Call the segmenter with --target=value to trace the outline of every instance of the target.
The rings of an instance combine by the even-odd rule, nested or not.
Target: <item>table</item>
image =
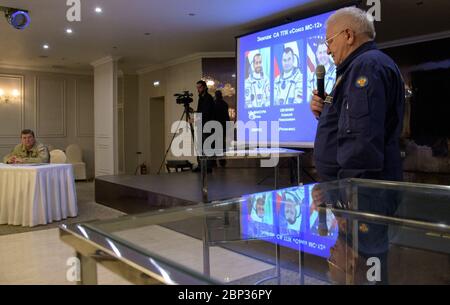
[[[28,227],[43,225],[71,217],[76,217],[78,212],[76,191],[72,165],[68,164],[22,165],[14,165],[0,164],[0,224],[17,225]]]
[[[255,284],[272,282],[276,284],[366,284],[380,281],[384,284],[450,284],[450,187],[441,186],[356,179],[350,179],[326,183],[306,185],[255,194],[218,202],[118,218],[87,223],[64,225],[60,226],[60,239],[74,249],[80,263],[79,284],[97,284],[97,263],[137,284]],[[260,208],[254,209],[260,198],[265,198],[262,221],[258,219]],[[290,224],[287,211],[298,211],[298,218]],[[366,276],[380,274],[379,279]]]
[[[296,158],[297,162],[297,185],[301,185],[301,179],[300,175],[301,171],[301,157],[304,153],[303,151],[281,148],[256,148],[252,149],[232,150],[223,152],[223,155],[217,154],[211,157],[205,156],[199,156],[202,180],[202,190],[203,202],[208,202],[207,170],[207,164],[208,160],[218,160],[225,159],[223,160],[244,159],[259,159],[263,162],[275,158]],[[272,167],[274,168],[274,189],[278,189],[279,160],[277,160],[276,164],[267,163],[265,166],[262,162],[261,166]]]

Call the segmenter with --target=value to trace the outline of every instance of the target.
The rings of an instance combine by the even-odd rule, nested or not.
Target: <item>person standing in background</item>
[[[223,134],[222,147],[223,151],[227,150],[226,149],[226,142],[227,122],[230,121],[229,111],[229,107],[227,103],[223,98],[222,92],[218,89],[215,93],[214,110],[214,120],[219,122],[222,127]],[[224,159],[220,159],[219,162],[220,166],[225,167],[226,165],[226,160]]]
[[[198,93],[199,95],[197,111],[196,111],[198,115],[201,115],[202,121],[202,140],[201,138],[202,148],[205,141],[210,134],[208,133],[204,133],[203,131],[206,124],[214,119],[214,101],[212,96],[208,92],[208,88],[206,82],[203,80],[199,80],[196,84]],[[207,171],[212,173],[212,162],[209,160],[207,163]],[[197,157],[198,163],[198,167],[193,171],[200,172],[200,159],[201,158]]]

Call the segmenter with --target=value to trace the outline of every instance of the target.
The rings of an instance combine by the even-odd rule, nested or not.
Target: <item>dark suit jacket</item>
[[[212,96],[207,92],[200,96],[199,97],[197,111],[197,112],[202,114],[202,126],[203,126],[209,121],[213,120],[214,118],[214,101]]]

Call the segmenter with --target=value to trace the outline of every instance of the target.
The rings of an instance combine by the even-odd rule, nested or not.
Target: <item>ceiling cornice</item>
[[[235,58],[235,52],[201,52],[199,53],[195,53],[176,59],[169,61],[165,63],[154,65],[149,66],[145,68],[137,70],[137,74],[141,75],[147,73],[162,69],[176,65],[196,60],[204,58]]]
[[[37,72],[58,73],[66,74],[79,75],[93,75],[93,71],[91,70],[81,70],[71,69],[43,67],[23,66],[16,65],[12,65],[0,64],[0,69],[14,70],[31,71]]]
[[[429,41],[442,39],[450,37],[450,31],[442,31],[444,32],[440,32],[429,34],[416,36],[395,40],[384,42],[377,44],[380,49],[386,49],[386,48],[402,46]]]
[[[111,62],[117,61],[121,58],[117,56],[107,56],[102,58],[101,58],[90,63],[94,68],[101,65]]]

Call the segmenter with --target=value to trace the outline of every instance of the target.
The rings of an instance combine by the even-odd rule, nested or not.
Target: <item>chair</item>
[[[57,164],[65,164],[67,160],[66,154],[61,150],[57,149],[50,151],[50,163]]]
[[[67,159],[67,163],[69,163],[73,165],[75,180],[85,180],[87,179],[86,172],[86,164],[83,162],[82,157],[82,151],[79,145],[75,144],[70,144],[66,149]]]
[[[174,169],[175,171],[176,172],[189,170],[192,171],[193,165],[192,163],[187,160],[168,160],[166,163],[166,168],[169,174],[170,173],[172,172],[171,169]]]

